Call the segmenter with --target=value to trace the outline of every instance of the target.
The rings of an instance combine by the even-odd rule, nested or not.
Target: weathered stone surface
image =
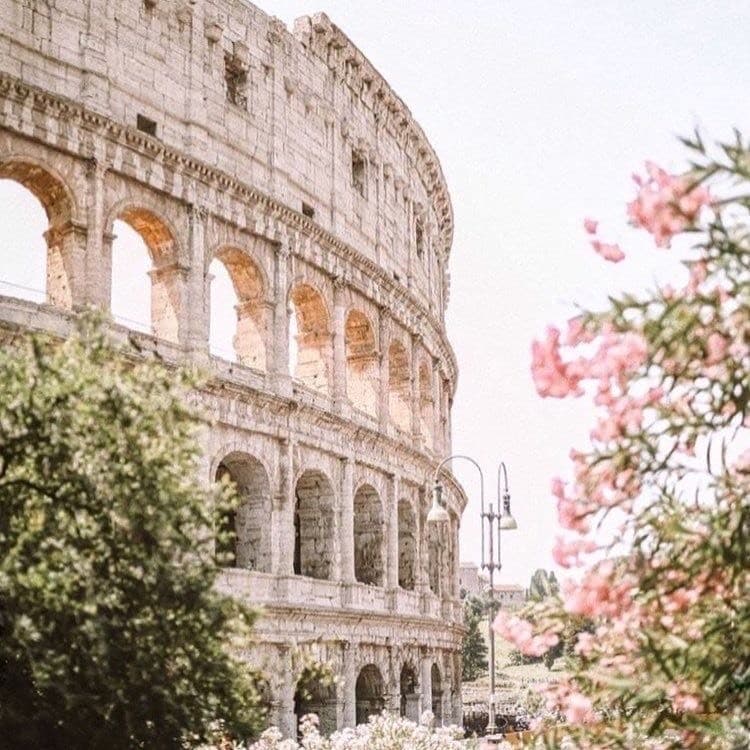
[[[274,721],[291,734],[295,712],[319,708],[328,727],[348,725],[383,707],[414,717],[430,708],[447,720],[459,719],[461,611],[458,601],[458,527],[466,496],[448,473],[445,496],[452,521],[440,534],[426,528],[427,484],[438,459],[450,451],[450,410],[458,369],[444,330],[453,212],[437,157],[406,107],[363,55],[324,14],[298,19],[292,31],[243,0],[70,0],[51,2],[0,1],[0,177],[18,181],[40,200],[49,216],[47,305],[0,297],[0,322],[5,338],[19,328],[40,328],[67,335],[75,311],[86,305],[110,309],[113,223],[124,220],[143,237],[152,258],[151,336],[111,324],[112,334],[169,363],[195,362],[210,375],[209,384],[192,399],[213,420],[203,433],[202,481],[211,482],[226,474],[240,487],[241,505],[227,522],[237,535],[233,563],[221,576],[221,589],[265,608],[253,641],[242,655],[267,675]],[[232,278],[238,300],[234,364],[209,355],[209,263],[221,261]],[[329,662],[341,678],[333,691],[312,690],[304,701],[294,692],[308,656]],[[295,373],[289,374],[290,306],[295,316],[299,354]]]

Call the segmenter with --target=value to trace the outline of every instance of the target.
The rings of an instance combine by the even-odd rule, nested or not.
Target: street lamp
[[[494,613],[494,571],[501,571],[501,531],[517,530],[517,523],[511,512],[506,463],[501,462],[498,468],[497,501],[498,512],[494,512],[493,505],[489,503],[489,510],[485,512],[484,493],[484,478],[481,468],[475,460],[466,455],[452,455],[442,460],[436,468],[433,479],[432,505],[427,517],[427,523],[445,523],[450,519],[442,503],[442,486],[439,480],[439,472],[447,462],[459,458],[467,460],[477,468],[480,476],[480,496],[482,529],[481,534],[481,568],[489,571],[490,606],[488,615],[490,648],[490,692],[488,704],[488,722],[487,733],[491,735],[496,733],[495,699],[495,639],[492,624]],[[485,557],[485,540],[487,536],[489,551]],[[496,555],[495,554],[495,534],[497,538]]]

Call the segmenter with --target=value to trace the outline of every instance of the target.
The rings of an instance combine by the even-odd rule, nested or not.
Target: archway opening
[[[419,366],[419,408],[420,430],[425,445],[429,447],[433,447],[434,437],[434,410],[432,380],[430,369],[424,362]]]
[[[330,393],[330,375],[332,363],[332,341],[328,311],[320,294],[308,284],[302,284],[295,287],[290,296],[292,320],[289,325],[290,337],[290,374],[307,387],[328,394]]]
[[[428,578],[430,590],[436,595],[440,595],[441,587],[441,562],[442,558],[441,551],[441,544],[442,542],[440,530],[436,528],[437,524],[422,524],[428,528],[427,540],[428,548]]]
[[[183,270],[178,267],[174,237],[163,221],[147,209],[134,207],[123,210],[113,223],[111,293],[110,309],[115,320],[132,329],[151,333],[157,337],[173,342],[179,341],[179,319],[183,290]]]
[[[400,715],[405,718],[417,722],[419,719],[420,708],[419,703],[420,695],[419,697],[417,674],[413,665],[407,663],[402,666],[400,677]]]
[[[220,249],[209,268],[210,280],[210,345],[211,353],[231,361],[237,361],[251,368],[266,371],[266,346],[264,333],[266,326],[266,311],[263,301],[264,286],[261,274],[255,263],[241,249],[229,247]]]
[[[357,725],[366,723],[370,717],[381,713],[385,709],[384,684],[380,670],[374,664],[369,664],[362,669],[358,675],[355,688],[356,720]]]
[[[336,731],[337,726],[336,703],[336,686],[332,683],[324,683],[316,673],[308,668],[304,668],[297,681],[294,696],[294,712],[298,730],[301,719],[306,715],[313,714],[319,718],[319,728],[322,735],[327,736]]]
[[[0,225],[3,229],[3,247],[0,257],[0,294],[39,303],[43,302],[69,309],[72,305],[72,288],[77,244],[82,240],[76,235],[73,223],[73,204],[67,190],[60,180],[41,166],[27,162],[12,160],[0,164]]]
[[[437,664],[433,663],[431,669],[432,701],[431,699],[432,712],[435,718],[436,725],[440,726],[443,722],[443,695],[442,678],[440,670]]]
[[[416,520],[411,503],[407,499],[401,498],[398,503],[398,561],[398,582],[400,587],[406,590],[413,590],[415,586],[417,550],[417,539]]]
[[[370,485],[362,485],[355,494],[354,501],[354,553],[355,579],[360,582],[371,585],[382,586],[384,579],[384,521],[382,505],[376,491]]]
[[[347,366],[346,375],[347,396],[352,405],[372,416],[377,416],[379,385],[379,369],[375,338],[372,327],[366,316],[358,310],[351,310],[347,316],[345,326],[345,341]]]
[[[409,356],[404,346],[398,341],[393,341],[389,347],[388,362],[389,381],[388,386],[388,399],[390,419],[395,426],[406,433],[411,431],[410,385],[411,384]]]
[[[322,472],[310,470],[305,472],[299,479],[296,485],[294,568],[295,574],[320,579],[330,579],[332,573],[334,519],[334,494],[332,484]]]
[[[217,519],[217,539],[216,550],[217,560],[222,566],[242,568],[264,572],[271,572],[271,549],[268,521],[271,511],[271,496],[269,480],[265,469],[258,459],[245,453],[233,452],[223,459],[216,472],[216,481],[231,481],[235,486],[238,496],[238,505],[230,510],[222,512]]]

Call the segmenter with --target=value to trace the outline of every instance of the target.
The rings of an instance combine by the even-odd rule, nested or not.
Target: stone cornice
[[[421,127],[416,121],[406,105],[367,58],[340,28],[333,24],[324,12],[311,16],[302,16],[294,21],[293,34],[304,46],[319,57],[362,101],[398,142],[402,144],[412,160],[434,205],[439,224],[442,245],[440,252],[445,258],[449,257],[453,236],[453,209],[444,175],[438,158]]]
[[[252,205],[263,207],[272,218],[285,225],[284,229],[303,236],[335,251],[339,257],[352,264],[375,281],[380,288],[395,302],[401,302],[414,320],[422,320],[430,324],[436,333],[435,340],[448,370],[452,394],[455,394],[458,370],[455,354],[446,337],[443,323],[404,286],[395,282],[382,268],[363,254],[302,214],[257,189],[202,161],[139,131],[135,128],[118,123],[102,114],[94,112],[69,99],[31,85],[0,71],[0,95],[24,102],[30,100],[37,111],[53,111],[56,116],[70,123],[77,121],[86,129],[96,131],[110,139],[159,161],[210,185],[232,193]],[[281,226],[265,226],[262,231],[271,239],[280,242],[284,233]],[[80,152],[73,151],[69,143],[67,150],[85,158],[91,158],[95,155],[87,152],[91,145],[80,142]],[[304,259],[303,243],[294,242],[293,251]],[[29,137],[26,132],[0,121],[0,126]],[[44,142],[52,147],[63,151],[62,144]]]

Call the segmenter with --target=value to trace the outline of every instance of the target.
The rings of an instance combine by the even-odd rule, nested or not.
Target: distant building
[[[459,574],[461,591],[470,596],[477,596],[489,590],[489,582],[487,574],[479,569],[478,564],[471,562],[461,562]],[[523,586],[516,584],[494,583],[495,599],[506,608],[515,608],[523,606],[527,599],[527,591]]]

